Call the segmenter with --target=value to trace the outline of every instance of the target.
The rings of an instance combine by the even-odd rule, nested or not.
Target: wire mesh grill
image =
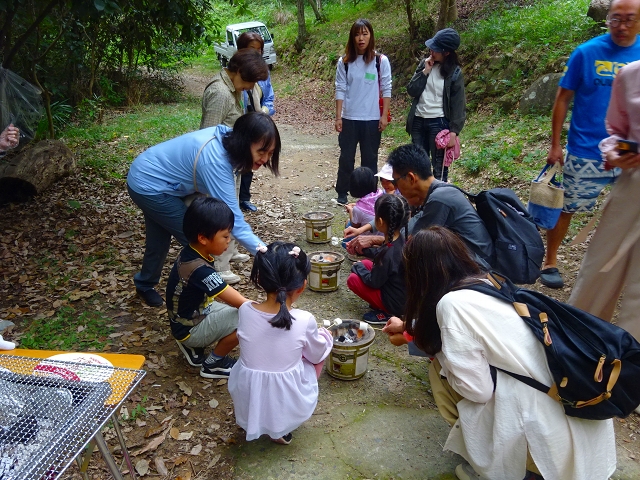
[[[104,425],[112,414],[145,375],[144,371],[100,365],[90,365],[64,361],[0,355],[0,480],[52,480],[58,478],[92,438]]]

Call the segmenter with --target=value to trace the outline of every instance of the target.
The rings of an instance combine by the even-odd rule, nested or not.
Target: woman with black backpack
[[[542,345],[516,311],[512,304],[464,287],[488,280],[459,237],[444,227],[433,226],[418,232],[407,243],[404,250],[407,292],[405,318],[415,320],[404,322],[394,316],[383,329],[395,345],[410,342],[431,357],[429,377],[435,402],[441,414],[453,426],[444,448],[460,454],[469,464],[458,465],[455,472],[458,479],[485,478],[495,480],[539,479],[554,480],[606,480],[616,469],[615,439],[612,420],[588,420],[567,416],[561,403],[509,375],[490,367],[494,366],[550,385],[553,381]]]

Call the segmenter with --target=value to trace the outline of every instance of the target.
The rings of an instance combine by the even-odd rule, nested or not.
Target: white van
[[[223,67],[226,67],[229,60],[237,50],[237,40],[238,36],[245,32],[252,31],[261,35],[264,41],[264,47],[263,58],[271,70],[277,59],[276,53],[274,45],[273,37],[264,24],[256,21],[251,22],[247,22],[229,25],[226,28],[226,41],[221,43],[215,43],[214,48],[218,59]]]

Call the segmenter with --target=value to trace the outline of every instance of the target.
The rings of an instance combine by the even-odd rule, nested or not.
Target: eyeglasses
[[[395,188],[396,186],[397,188],[397,182],[401,179],[407,176],[407,174],[406,174],[397,178],[393,178],[391,181]]]
[[[624,19],[622,19],[617,17],[609,18],[607,15],[607,24],[612,27],[617,29],[620,25],[624,24],[627,28],[631,28],[636,24],[637,20],[635,17]]]

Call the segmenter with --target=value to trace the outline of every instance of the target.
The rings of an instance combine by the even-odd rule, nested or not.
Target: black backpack
[[[640,343],[627,331],[573,306],[560,302],[541,293],[517,287],[510,280],[493,273],[487,275],[493,286],[483,282],[462,287],[492,296],[513,304],[517,312],[544,346],[547,361],[555,383],[549,387],[531,378],[499,369],[515,378],[549,395],[563,405],[566,415],[585,419],[602,420],[617,417],[623,418],[629,415],[640,403]]]
[[[521,284],[533,284],[539,276],[545,251],[544,246],[539,230],[527,210],[513,190],[506,188],[497,188],[489,190],[482,191],[476,195],[467,195],[475,203],[477,212],[483,221],[494,244],[494,256],[491,262],[493,269],[508,276],[513,282]]]
[[[474,195],[452,184],[444,183],[437,186],[450,186],[456,188],[468,197],[471,202],[475,204],[476,210],[483,222],[493,242],[494,248],[492,256],[488,261],[492,269],[509,277],[516,284],[533,284],[539,276],[545,251],[543,242],[539,231],[532,217],[513,190],[506,188],[498,188],[482,191]]]

